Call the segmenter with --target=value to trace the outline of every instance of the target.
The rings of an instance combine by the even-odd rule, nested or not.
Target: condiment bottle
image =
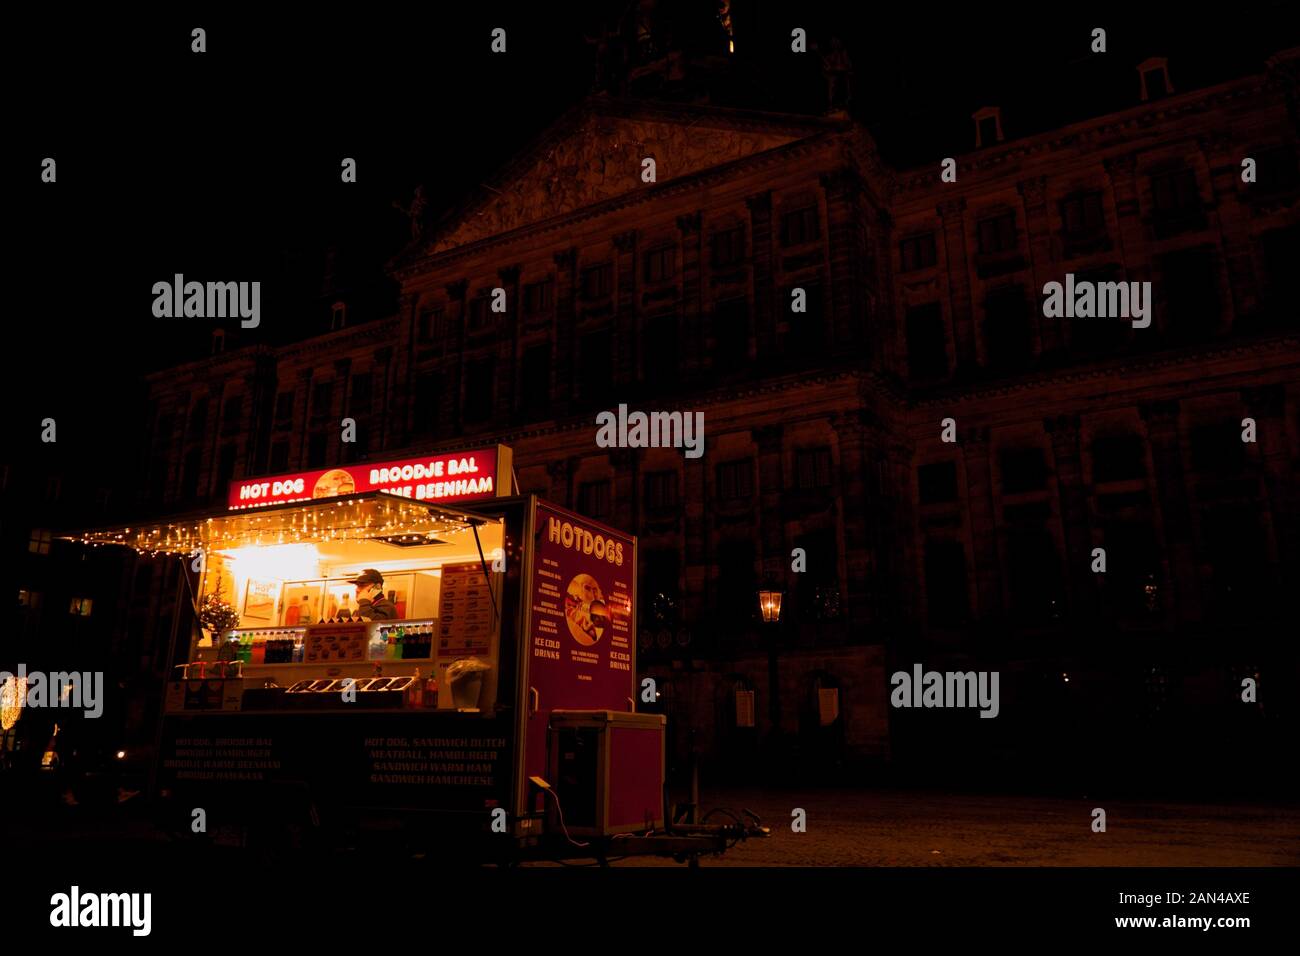
[[[406,706],[410,708],[417,708],[422,705],[423,685],[419,668],[417,668],[413,679],[406,689]]]
[[[437,709],[438,705],[438,683],[436,678],[432,672],[425,682],[423,693],[423,707],[431,709]]]

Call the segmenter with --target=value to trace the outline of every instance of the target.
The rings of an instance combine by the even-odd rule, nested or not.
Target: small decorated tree
[[[236,626],[239,620],[239,616],[234,607],[222,598],[222,589],[220,580],[218,580],[216,589],[202,598],[198,612],[198,618],[204,629],[218,635]]]

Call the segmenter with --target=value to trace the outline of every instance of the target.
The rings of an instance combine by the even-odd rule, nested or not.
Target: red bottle
[[[431,674],[424,683],[423,698],[423,707],[429,709],[437,709],[438,705],[438,683],[436,678]]]
[[[423,681],[422,681],[419,668],[417,668],[413,679],[406,689],[406,699],[405,703],[408,708],[417,708],[421,706],[422,702],[422,695]]]

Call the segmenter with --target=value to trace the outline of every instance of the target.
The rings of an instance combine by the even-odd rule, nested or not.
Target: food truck
[[[746,832],[679,825],[677,843],[665,841],[664,716],[637,712],[636,659],[637,539],[514,488],[510,448],[498,446],[232,482],[224,512],[81,535],[85,543],[130,545],[145,553],[182,556],[197,573],[196,625],[190,635],[176,634],[150,789],[155,805],[172,832],[186,833],[201,808],[206,829],[303,834],[422,850],[433,856],[501,862],[576,854],[604,859],[610,850],[678,855],[713,851]],[[370,603],[357,592],[381,581]]]

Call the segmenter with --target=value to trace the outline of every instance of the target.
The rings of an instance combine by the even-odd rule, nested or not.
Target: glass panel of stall
[[[442,533],[432,543],[397,543],[385,539],[332,540],[224,548],[207,553],[199,598],[218,591],[240,616],[238,626],[220,635],[205,633],[192,643],[189,661],[240,660],[245,678],[274,680],[282,687],[311,677],[367,677],[380,670],[390,676],[433,672],[444,690],[439,697],[438,709],[476,703],[463,698],[455,702],[445,683],[448,667],[457,660],[475,660],[486,666],[477,702],[486,709],[494,705],[503,574],[490,569],[504,545],[503,522],[493,519],[479,525],[477,542],[472,527]],[[393,618],[362,620],[355,578],[369,569],[380,573]],[[286,673],[278,665],[292,665]]]

